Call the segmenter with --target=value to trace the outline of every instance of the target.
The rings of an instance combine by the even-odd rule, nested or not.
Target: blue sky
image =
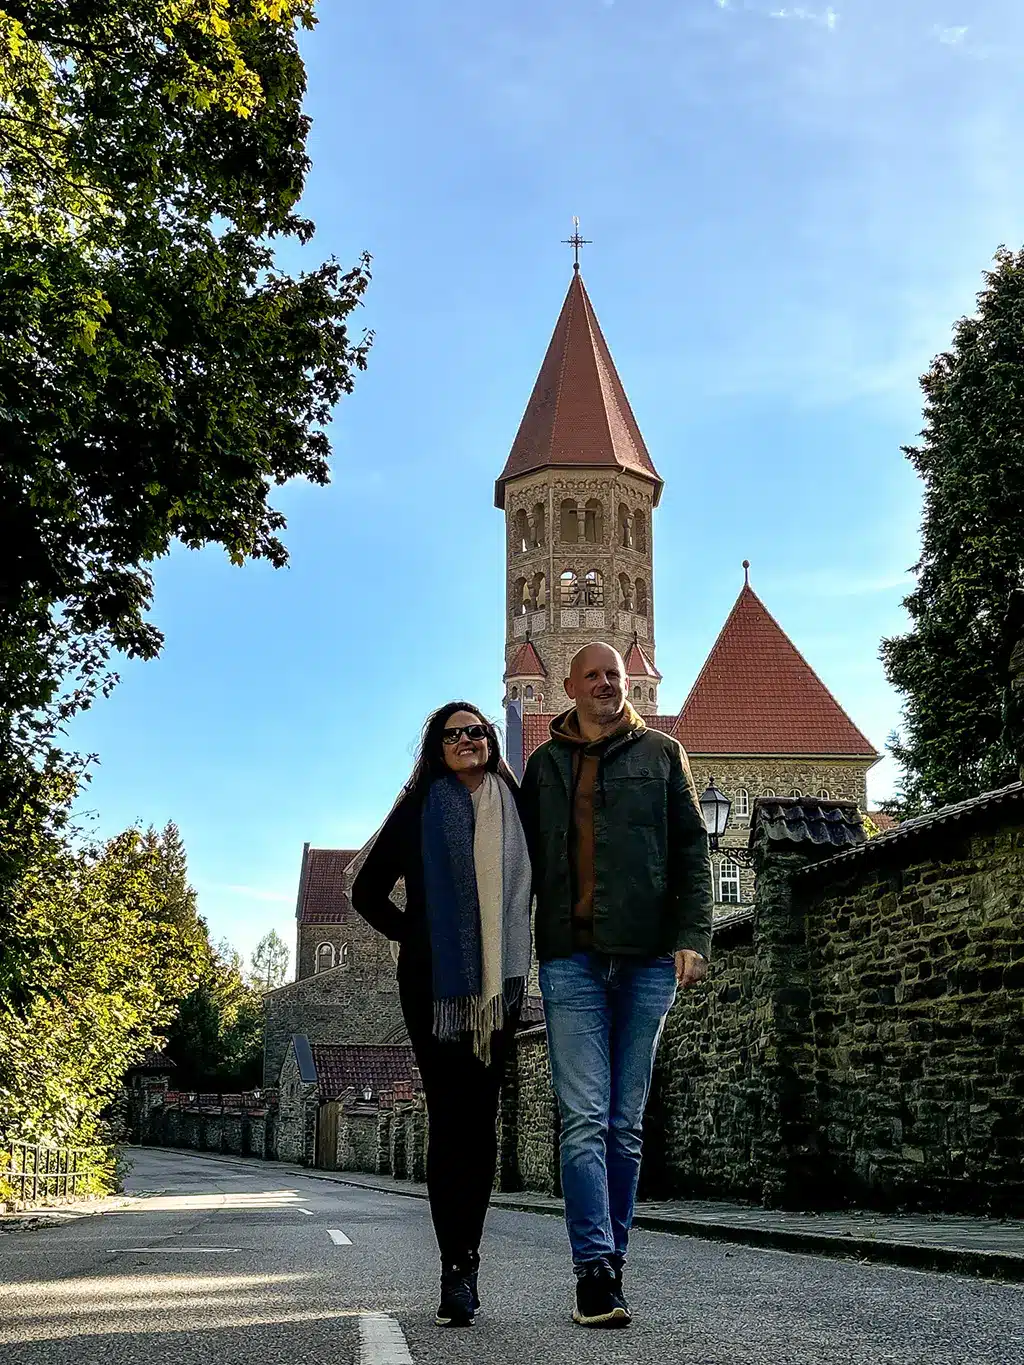
[[[74,726],[73,743],[101,756],[86,801],[104,835],[135,821],[180,824],[210,929],[247,952],[271,926],[291,940],[301,843],[350,847],[372,832],[407,773],[423,713],[453,694],[499,712],[503,655],[503,521],[491,498],[569,280],[571,215],[590,239],[583,274],[665,488],[655,527],[658,656],[664,709],[678,710],[742,583],[741,560],[752,560],[752,585],[867,735],[881,748],[900,715],[877,658],[879,638],[903,628],[900,604],[917,551],[920,488],[900,449],[920,428],[918,377],[972,301],[995,247],[1024,239],[1024,183],[1020,174],[1024,13],[1016,0],[849,0],[797,6],[770,0],[455,0],[356,6],[333,0],[304,41],[313,127],[306,209],[319,225],[313,243],[284,261],[374,253],[374,279],[361,320],[377,334],[369,370],[335,416],[334,482],[327,491],[296,483],[276,496],[289,521],[290,568],[231,567],[221,553],[175,552],[157,566],[155,617],[168,639],[160,661],[123,667],[121,687]],[[895,775],[888,759],[874,771],[871,797],[888,795]]]

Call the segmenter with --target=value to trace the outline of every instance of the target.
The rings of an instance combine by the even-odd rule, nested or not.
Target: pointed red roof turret
[[[634,641],[630,647],[625,658],[626,672],[629,678],[645,677],[659,680],[663,677],[648,657],[638,641]]]
[[[673,732],[687,751],[695,754],[792,755],[879,757],[873,745],[857,728],[746,582],[682,709]]]
[[[654,483],[654,505],[658,504],[663,483],[654,467],[579,272],[574,272],[558,321],[509,456],[495,489],[495,506],[503,508],[507,480],[541,469],[552,467],[612,467],[633,473]]]
[[[520,648],[511,662],[505,674],[506,679],[517,677],[547,677],[547,671],[540,657],[531,641],[526,641]]]

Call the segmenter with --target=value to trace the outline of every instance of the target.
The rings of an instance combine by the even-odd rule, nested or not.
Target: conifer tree
[[[918,584],[904,601],[911,623],[908,633],[883,641],[881,654],[889,680],[904,695],[902,731],[891,739],[890,748],[904,771],[897,809],[908,815],[970,796],[1012,778],[1022,757],[1005,740],[1003,715],[1011,641],[1006,639],[1006,622],[1012,593],[1024,586],[1024,253],[1001,248],[979,294],[977,313],[957,322],[950,350],[939,355],[922,379],[925,424],[920,445],[904,448],[925,484],[921,555],[914,567]]]

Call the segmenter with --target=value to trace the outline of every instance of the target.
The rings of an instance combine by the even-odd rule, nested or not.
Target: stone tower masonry
[[[496,485],[495,506],[505,511],[507,536],[505,700],[518,702],[524,714],[558,712],[570,704],[562,686],[573,654],[588,641],[600,638],[615,646],[626,658],[630,699],[641,714],[657,714],[660,677],[655,666],[652,514],[660,499],[662,482],[650,458],[577,267],[510,454]]]

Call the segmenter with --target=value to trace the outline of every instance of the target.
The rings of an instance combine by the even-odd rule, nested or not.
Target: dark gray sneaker
[[[442,1263],[440,1303],[435,1318],[435,1325],[457,1327],[473,1325],[477,1305],[472,1283],[472,1270],[467,1257],[457,1262]]]
[[[631,1320],[629,1311],[620,1295],[616,1290],[616,1274],[606,1260],[600,1259],[585,1264],[577,1269],[576,1296],[576,1307],[573,1313],[573,1319],[577,1324],[592,1327],[618,1328],[628,1326]]]
[[[627,1321],[632,1322],[632,1314],[623,1292],[623,1261],[617,1256],[609,1259],[614,1278],[614,1290],[615,1294],[622,1304],[626,1311]]]

